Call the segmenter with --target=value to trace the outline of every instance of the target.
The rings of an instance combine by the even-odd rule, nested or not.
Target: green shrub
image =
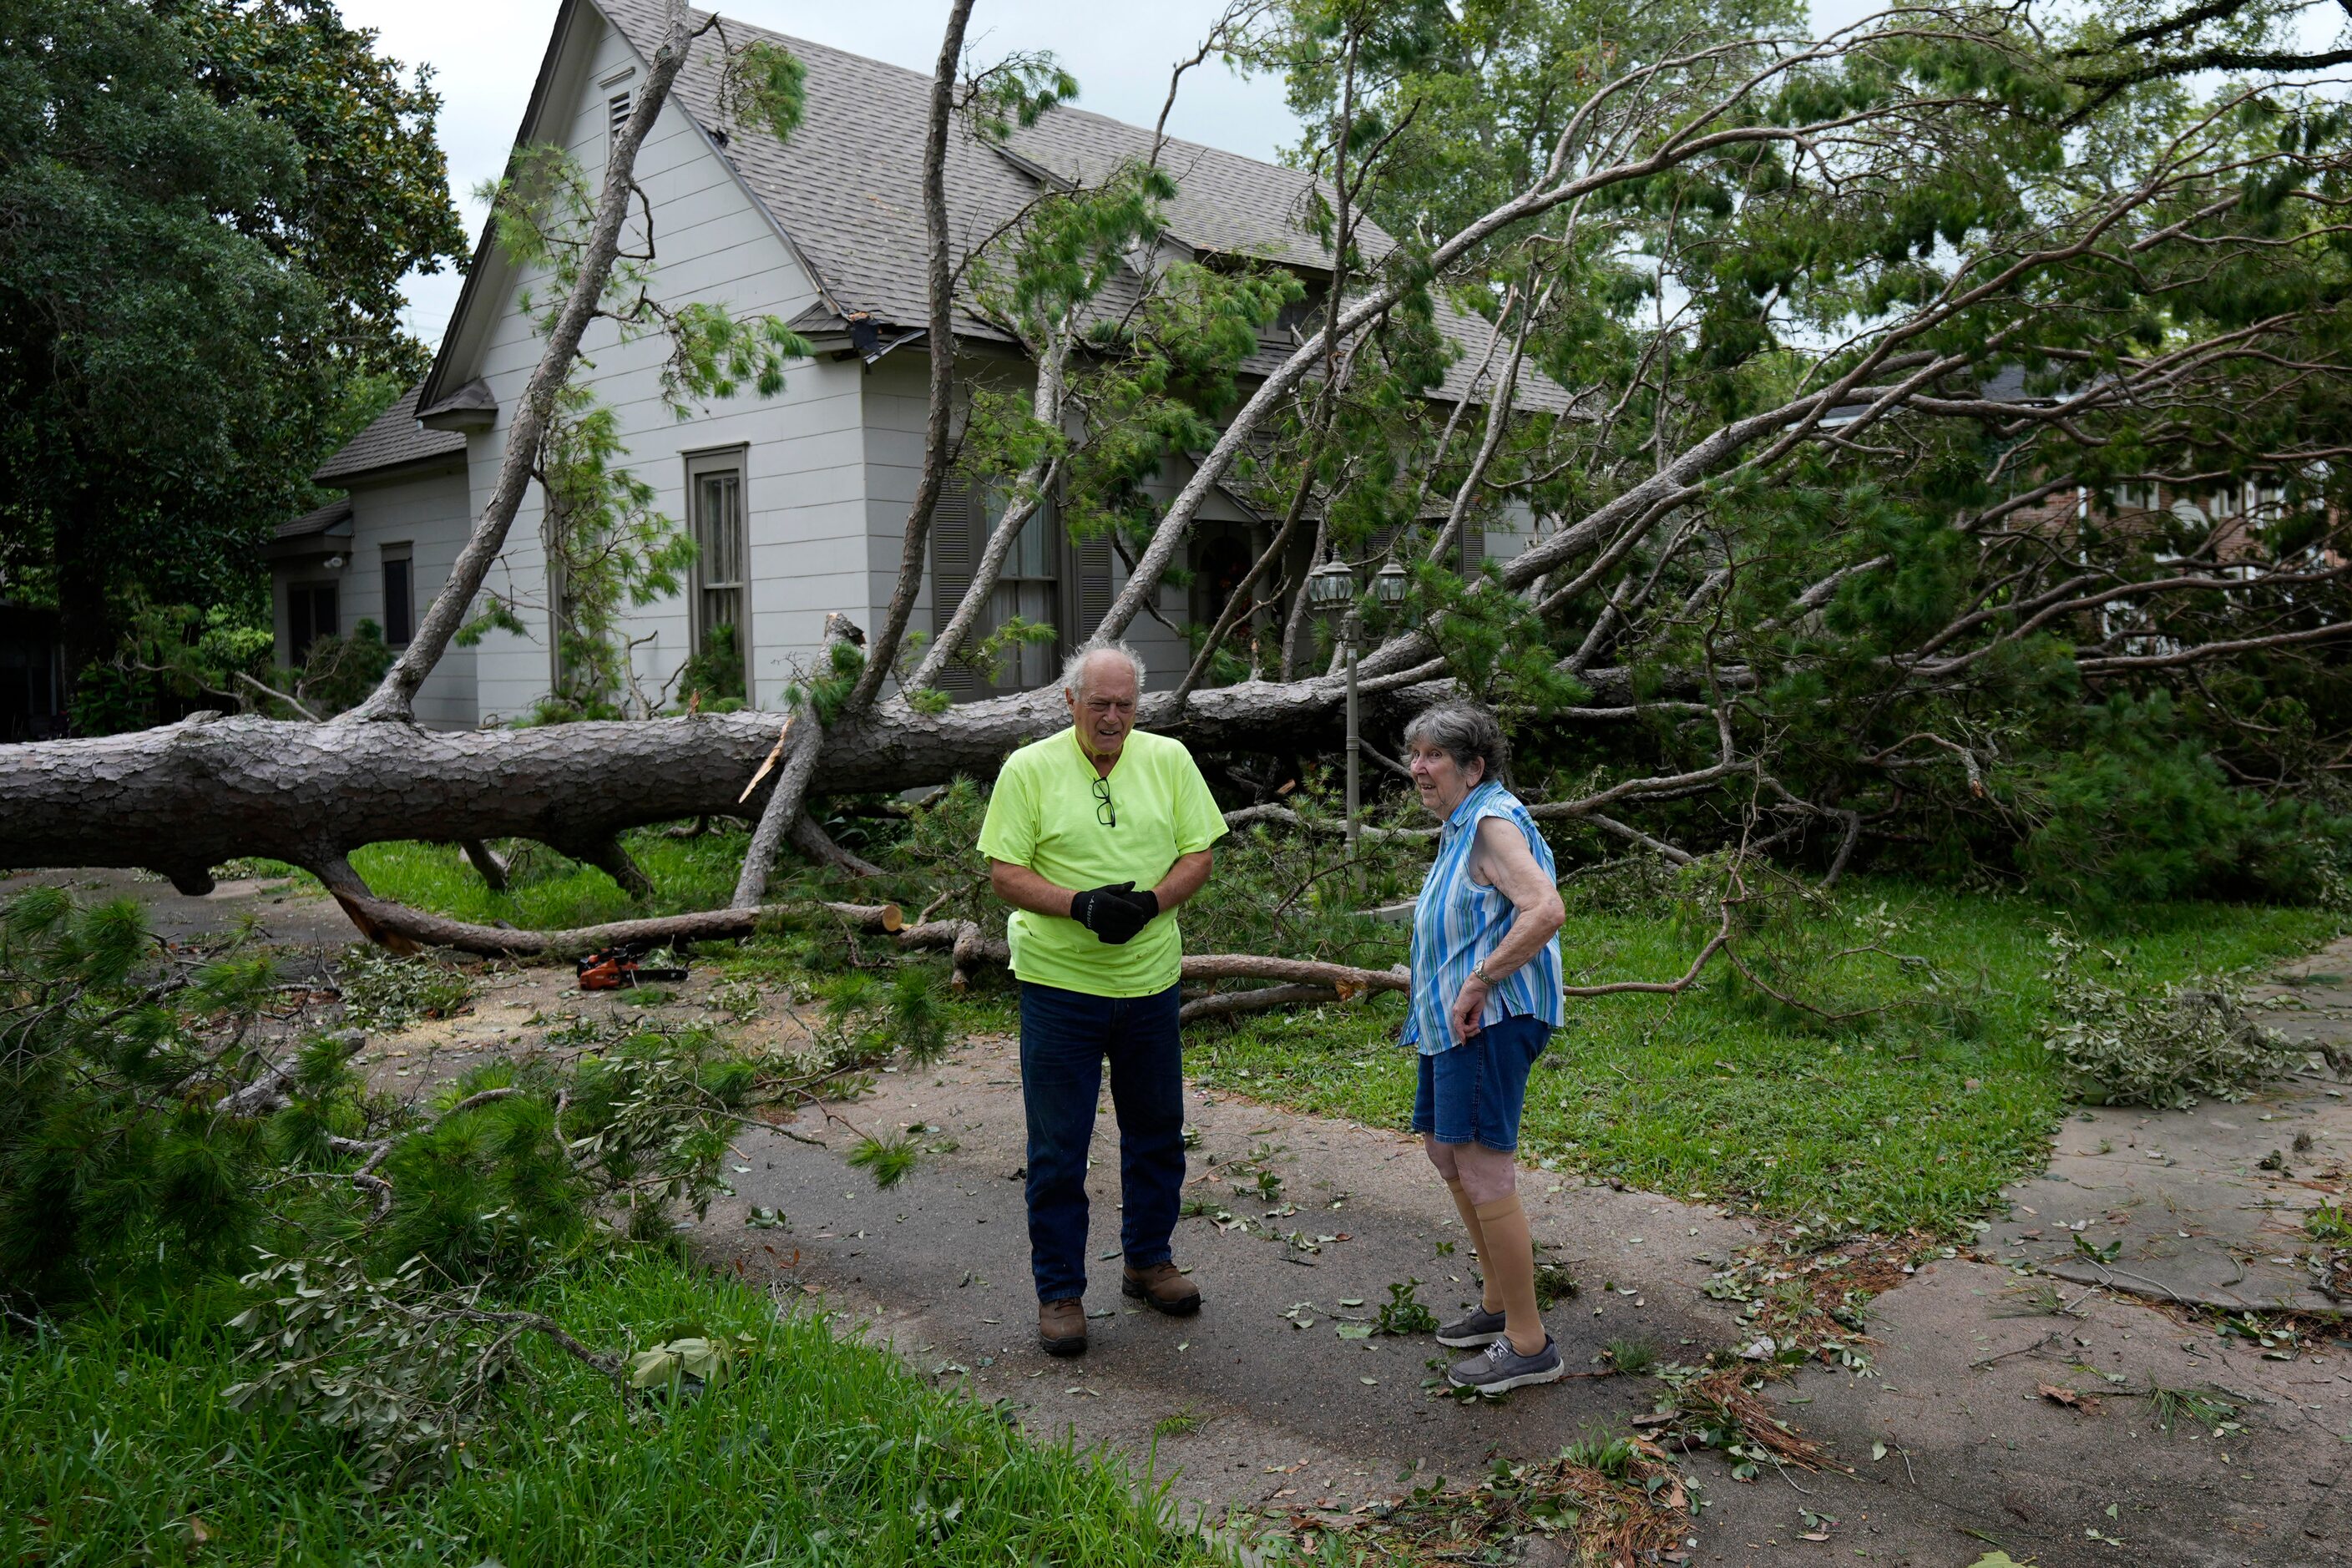
[[[373,690],[396,657],[383,640],[383,629],[374,620],[362,618],[348,637],[325,637],[316,639],[308,650],[301,668],[279,678],[288,682],[279,689],[299,691],[307,709],[323,717],[355,706]]]
[[[707,628],[704,647],[687,661],[679,672],[677,689],[681,704],[698,693],[701,711],[723,711],[744,703],[746,697],[742,656],[736,627],[726,623]]]

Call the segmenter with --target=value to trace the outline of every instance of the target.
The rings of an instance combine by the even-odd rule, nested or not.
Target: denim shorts
[[[1443,1143],[1475,1142],[1500,1152],[1516,1151],[1528,1075],[1552,1033],[1552,1026],[1532,1016],[1513,1016],[1486,1026],[1465,1043],[1438,1054],[1420,1054],[1417,1089],[1411,1130]]]

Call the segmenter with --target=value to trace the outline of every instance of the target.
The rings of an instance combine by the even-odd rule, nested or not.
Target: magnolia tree
[[[2311,891],[2347,767],[2340,637],[2352,629],[2341,535],[2350,127],[2320,57],[2277,45],[2294,19],[2237,7],[2228,79],[2191,61],[2198,17],[2065,21],[2012,6],[1918,5],[1809,37],[1799,9],[1727,5],[1270,0],[1229,10],[1189,68],[1220,55],[1286,80],[1318,196],[1297,217],[1333,258],[1318,297],[1275,266],[1142,264],[1174,185],[1158,155],[1039,199],[984,245],[952,247],[942,176],[950,137],[1006,137],[1072,89],[1049,59],[970,65],[960,0],[941,42],[923,150],[931,343],[950,343],[957,310],[994,320],[1027,349],[1034,383],[960,385],[953,354],[931,354],[927,455],[887,613],[870,629],[838,622],[793,709],[448,734],[414,726],[414,694],[469,620],[534,479],[601,550],[625,530],[574,373],[583,331],[602,312],[673,337],[682,396],[774,383],[798,345],[775,324],[650,303],[650,256],[622,256],[635,152],[691,49],[724,49],[732,110],[759,133],[790,136],[799,113],[797,63],[675,13],[595,195],[515,230],[554,265],[542,362],[518,405],[496,486],[449,582],[373,696],[326,723],[212,714],[142,734],[22,746],[0,754],[0,863],[147,865],[197,890],[221,859],[268,855],[313,869],[373,936],[552,951],[609,936],[467,928],[374,899],[346,857],[376,839],[535,837],[630,877],[621,830],[698,814],[759,813],[731,910],[630,923],[636,935],[748,931],[782,843],[856,869],[807,811],[813,797],[988,776],[1006,751],[1058,721],[1053,691],[950,704],[939,681],[1035,628],[982,626],[1003,562],[1045,496],[1076,533],[1107,537],[1129,568],[1099,635],[1119,637],[1181,576],[1202,504],[1224,485],[1269,520],[1266,541],[1140,720],[1267,787],[1237,818],[1283,818],[1270,789],[1335,733],[1346,684],[1302,615],[1305,573],[1325,558],[1410,569],[1402,605],[1365,605],[1360,685],[1377,721],[1465,690],[1505,713],[1536,815],[1677,863],[1723,847],[1804,858],[1832,879],[1865,847],[1951,867],[1997,858],[2087,897],[2178,892],[2207,875]],[[1005,501],[969,587],[939,637],[910,635],[934,504],[956,477]],[[1465,529],[1525,528],[1507,563],[1455,571]],[[1293,344],[1268,364],[1261,348],[1285,306],[1306,310]],[[1440,315],[1477,323],[1452,396],[1432,396],[1462,349]],[[635,584],[671,561],[649,536]]]

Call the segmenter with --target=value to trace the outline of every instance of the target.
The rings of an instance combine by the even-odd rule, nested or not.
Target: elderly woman
[[[1499,781],[1506,742],[1495,716],[1472,703],[1446,703],[1423,711],[1406,729],[1410,769],[1423,804],[1442,821],[1435,859],[1416,903],[1411,951],[1411,1013],[1402,1038],[1421,1052],[1412,1127],[1446,1184],[1480,1259],[1485,1289],[1478,1309],[1438,1330],[1442,1345],[1485,1350],[1449,1369],[1452,1384],[1492,1394],[1559,1379],[1565,1364],[1540,1320],[1530,1230],[1517,1191],[1516,1148],[1528,1072],[1563,1017],[1562,968],[1557,936],[1564,919],[1551,853],[1528,810]]]

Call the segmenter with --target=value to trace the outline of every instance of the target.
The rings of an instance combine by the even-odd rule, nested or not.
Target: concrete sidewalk
[[[1036,1350],[1021,1185],[1022,1121],[1012,1043],[983,1037],[931,1071],[886,1076],[882,1090],[841,1112],[866,1132],[904,1131],[942,1147],[898,1189],[881,1192],[839,1159],[853,1135],[811,1111],[794,1128],[832,1149],[752,1134],[735,1205],[714,1210],[703,1240],[722,1258],[767,1270],[893,1345],[917,1373],[1010,1405],[1033,1435],[1111,1448],[1213,1521],[1261,1513],[1260,1529],[1304,1508],[1339,1516],[1433,1478],[1473,1479],[1498,1458],[1546,1458],[1589,1430],[1618,1433],[1657,1401],[1654,1380],[1596,1375],[1466,1406],[1427,1387],[1447,1353],[1427,1338],[1341,1338],[1408,1279],[1441,1317],[1468,1300],[1473,1285],[1449,1203],[1415,1144],[1396,1134],[1284,1112],[1226,1095],[1187,1097],[1198,1139],[1191,1186],[1248,1227],[1198,1215],[1179,1223],[1177,1251],[1206,1298],[1199,1318],[1164,1320],[1119,1297],[1115,1257],[1092,1266],[1092,1347],[1083,1359],[1055,1361]],[[2337,1564],[2352,1561],[2352,1354],[2315,1347],[2286,1362],[2130,1299],[2069,1288],[2064,1316],[2033,1312],[2011,1268],[1958,1258],[1931,1264],[1871,1306],[1873,1376],[1813,1367],[1770,1389],[1783,1417],[1826,1445],[1853,1473],[1772,1475],[1740,1484],[1711,1456],[1690,1462],[1703,1490],[1689,1559],[1709,1564],[1850,1561],[1965,1566],[1995,1547],[2042,1563]],[[1667,1360],[1696,1361],[1735,1336],[1732,1310],[1700,1293],[1719,1261],[1757,1237],[1717,1209],[1531,1172],[1524,1176],[1535,1235],[1583,1286],[1549,1321],[1573,1370],[1597,1372],[1610,1339],[1645,1339]],[[2158,1432],[2146,1388],[2228,1389],[2242,1427],[2218,1442],[2192,1423]],[[1107,1110],[1094,1152],[1095,1251],[1117,1251],[1117,1151]],[[1262,1150],[1283,1183],[1277,1204],[1244,1200],[1225,1172]],[[789,1216],[782,1229],[744,1225],[754,1205]],[[2043,1384],[2091,1396],[2072,1409],[2041,1394]]]

